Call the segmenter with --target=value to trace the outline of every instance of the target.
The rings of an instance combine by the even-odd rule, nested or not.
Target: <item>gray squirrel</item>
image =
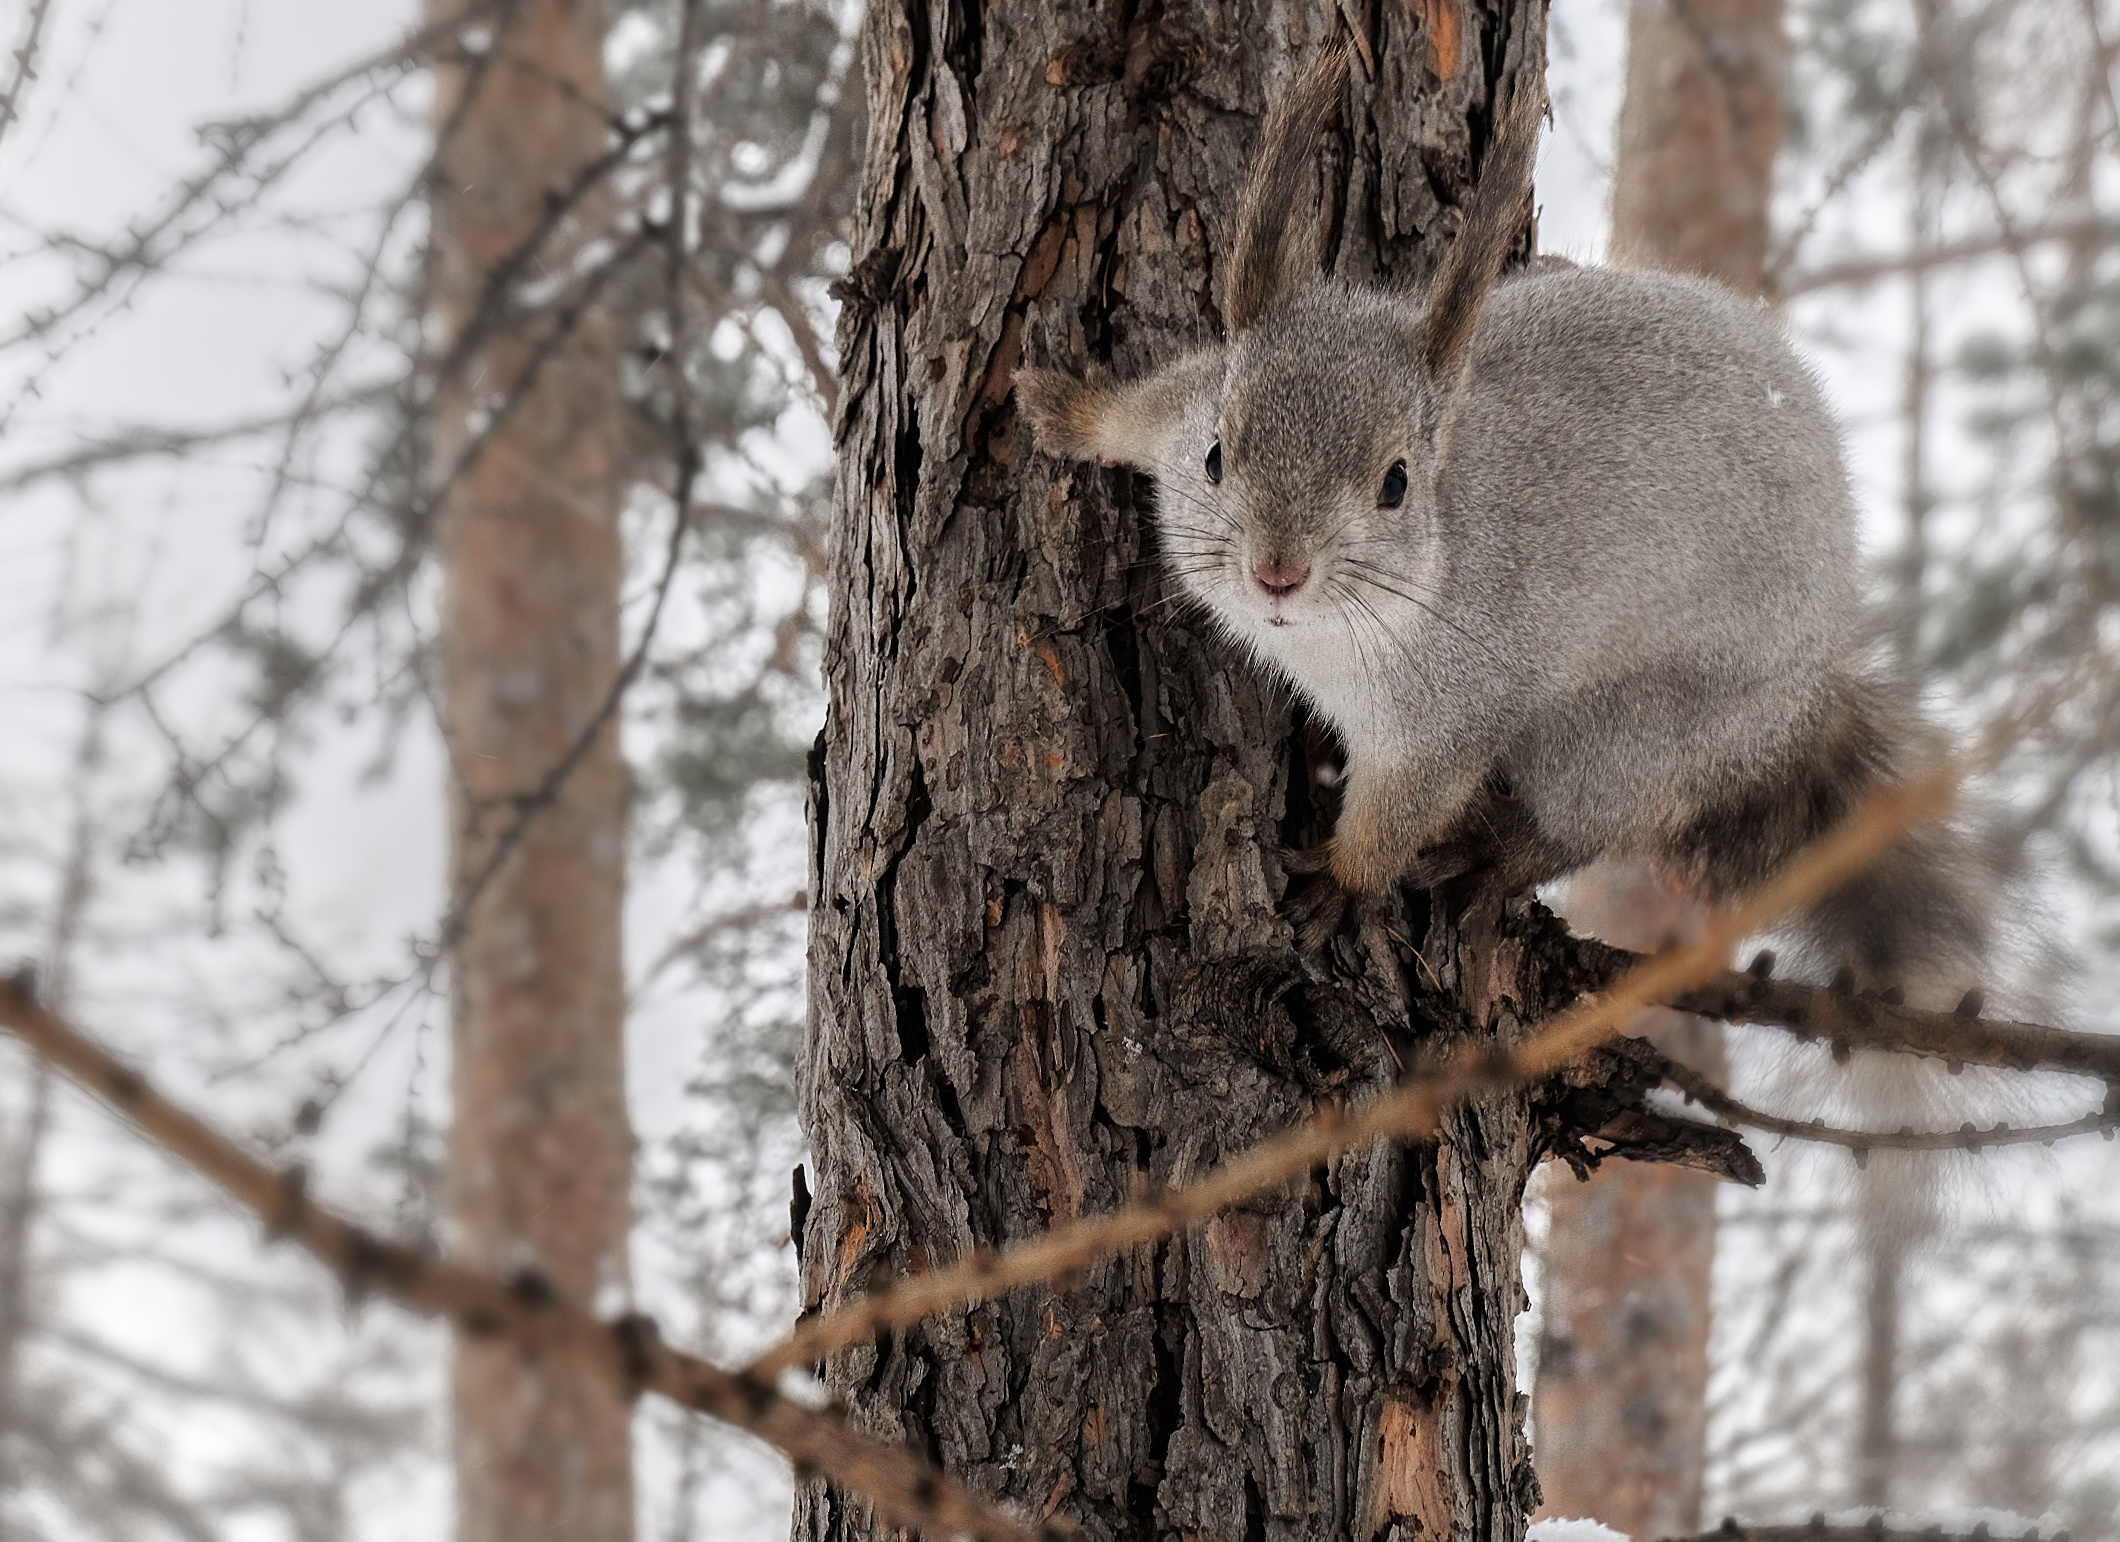
[[[1346,56],[1329,48],[1268,117],[1238,217],[1225,302],[1228,336],[1132,382],[1104,385],[1029,367],[1017,373],[1018,402],[1048,454],[1134,466],[1156,478],[1159,539],[1173,576],[1254,658],[1292,683],[1339,733],[1348,755],[1342,812],[1328,844],[1287,864],[1321,873],[1294,908],[1305,946],[1329,939],[1348,902],[1406,880],[1431,886],[1477,868],[1510,892],[1565,875],[1607,852],[1641,858],[1710,904],[1738,897],[1934,751],[1913,696],[1874,659],[1839,433],[1773,314],[1707,280],[1564,263],[1501,275],[1525,222],[1544,99],[1530,70],[1517,80],[1452,246],[1423,293],[1359,286],[1323,274],[1307,187],[1318,133],[1341,102]],[[1971,983],[1992,923],[1991,866],[1961,829],[1932,825],[1797,921],[1817,964],[1870,988]]]

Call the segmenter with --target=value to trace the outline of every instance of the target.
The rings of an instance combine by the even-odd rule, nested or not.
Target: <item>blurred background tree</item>
[[[37,957],[87,1017],[151,1007],[136,1055],[177,1084],[233,1089],[259,1138],[354,1207],[439,1239],[446,1054],[437,1037],[476,849],[443,885],[445,765],[430,710],[449,679],[521,698],[521,666],[447,663],[435,517],[513,456],[538,462],[531,493],[553,498],[554,437],[501,362],[604,330],[616,419],[601,495],[626,528],[621,724],[632,751],[628,1012],[651,1107],[638,1191],[644,1300],[678,1330],[725,1349],[761,1340],[787,1315],[792,1029],[799,994],[800,774],[816,721],[830,303],[858,127],[846,9],[808,5],[634,5],[587,13],[591,90],[528,47],[544,17],[524,5],[470,4],[395,42],[410,8],[355,28],[207,4],[174,21],[212,36],[191,74],[213,114],[194,164],[153,197],[86,211],[61,170],[111,91],[170,38],[110,6],[39,8],[16,86],[23,117],[0,142],[19,329],[6,353],[12,576],[9,689],[38,709],[20,722],[79,743],[78,768],[21,756],[6,767],[7,947]],[[342,1348],[326,1290],[250,1251],[191,1187],[101,1138],[100,1121],[9,1060],[7,1193],[0,1234],[0,1442],[1,1535],[216,1535],[275,1516],[299,1536],[440,1535],[441,1430],[427,1330],[356,1316]],[[687,1536],[703,1517],[780,1523],[786,1483],[765,1459],[675,1424],[644,1429],[645,1511],[660,1535]],[[487,155],[523,155],[529,219],[467,240],[462,215],[429,220],[496,184],[461,170],[483,131]],[[485,778],[473,747],[462,828],[492,843],[545,773],[550,742]],[[129,399],[97,351],[113,336],[169,379]],[[586,162],[535,164],[540,135],[573,119]],[[555,1236],[525,1252],[496,1237],[494,1262],[554,1271]],[[475,81],[504,94],[498,136],[481,125]],[[681,169],[690,227],[671,239],[671,172]],[[268,378],[215,379],[217,349]],[[529,511],[506,489],[483,494],[505,520]],[[83,1225],[122,1234],[97,1250],[72,1244]],[[72,833],[51,827],[64,788],[78,810]],[[539,808],[518,837],[532,847],[550,823]],[[285,326],[262,337],[246,308]]]
[[[2111,353],[2054,340],[2081,317],[2085,274],[2110,256],[2114,45],[2109,8],[1831,2],[1790,6],[1785,142],[1764,262],[1753,270],[1823,365],[1847,419],[1893,644],[1946,719],[1968,735],[2072,670],[2097,680],[2019,745],[1999,784],[1997,842],[2031,870],[2014,904],[2010,991],[2021,1006],[2110,1026],[2114,820],[2111,696],[2097,659],[2112,612],[2096,506],[2112,492],[2111,465],[2085,453],[2101,437]],[[1697,1470],[1706,1515],[1794,1516],[1831,1505],[2006,1505],[2099,1536],[2111,1534],[2115,1387],[2102,1368],[2111,1341],[2085,1250],[2113,1217],[2090,1223],[2080,1200],[2111,1191],[2099,1153],[1949,1162],[1908,1190],[1839,1159],[1779,1152],[1765,1195],[1723,1194],[1705,1466],[1689,1452],[1692,1380],[1683,1369],[1656,1381],[1658,1306],[1699,1301],[1661,1256],[1608,1229],[1633,1175],[1601,1174],[1583,1194],[1554,1193],[1545,1270],[1555,1292],[1540,1347],[1570,1356],[1558,1386],[1577,1384],[1568,1314],[1587,1302],[1609,1309],[1596,1334],[1654,1394],[1631,1429],[1616,1385],[1586,1374],[1602,1466],[1564,1461],[1556,1512],[1619,1515],[1622,1485],[1597,1480],[1645,1463],[1677,1490]],[[1759,50],[1726,34],[1744,8],[1672,3],[1636,8],[1707,65],[1708,95],[1737,93]],[[1737,1075],[1760,1101],[1813,1102],[1835,1073],[1735,1032]],[[1615,178],[1613,244],[1639,247],[1643,202],[1627,195],[1641,60],[1630,52]],[[1714,199],[1714,181],[1682,170],[1657,181],[1667,214],[1683,219],[1686,192]],[[1670,64],[1647,77],[1683,97],[1689,76]],[[1730,208],[1702,207],[1700,231],[1730,230]],[[2031,1373],[2046,1384],[2035,1408],[2020,1400]],[[1667,163],[1690,143],[1682,132],[1662,144]],[[1582,57],[1561,88],[1585,92]],[[2040,1251],[2067,1235],[2070,1263]],[[1541,1417],[1556,1380],[1539,1379]]]
[[[1540,1258],[1543,1287],[1534,1411],[1546,1515],[1592,1517],[1635,1537],[1678,1535],[1699,1529],[1704,1484],[1719,1179],[1681,1167],[1618,1162],[1582,1182],[1556,1164],[1541,1176],[1548,1220]],[[1627,11],[1625,87],[1617,125],[1609,243],[1613,260],[1716,279],[1745,294],[1760,293],[1769,248],[1774,169],[1783,137],[1786,42],[1782,0],[1727,0],[1682,4],[1635,0]],[[1609,859],[1568,880],[1560,906],[1573,928],[1642,952],[1698,940],[1705,910],[1642,864]],[[1665,1009],[1642,1012],[1630,1029],[1722,1086],[1730,1068],[1721,1024]]]
[[[196,1093],[340,1203],[409,1235],[441,1240],[451,920],[435,508],[451,456],[432,413],[454,391],[475,437],[515,411],[441,324],[430,193],[454,128],[431,71],[475,75],[506,54],[523,5],[470,4],[425,33],[413,7],[21,0],[0,27],[0,443],[0,955],[39,960],[49,989],[172,1087]],[[632,1294],[689,1343],[737,1355],[792,1311],[788,1174],[801,1157],[790,1076],[801,997],[800,771],[818,720],[834,300],[862,130],[850,3],[611,4],[595,176],[547,183],[548,214],[474,285],[472,337],[563,330],[594,306],[609,320],[618,394],[619,658],[639,660],[618,712],[631,823],[624,928],[630,1104],[638,1135]],[[2114,18],[2109,0],[1800,0],[1788,10],[1787,127],[1762,274],[1834,385],[1903,652],[1966,729],[2111,647],[2117,565]],[[334,1302],[331,1291],[0,1046],[0,1537],[421,1537],[447,1531],[443,1382],[432,1332]],[[2104,1148],[1984,1157],[1969,1197],[1903,1272],[1887,1389],[1861,1394],[1860,1228],[1842,1160],[1773,1152],[1765,1195],[1723,1198],[1703,1484],[1707,1512],[1782,1519],[1880,1494],[1904,1509],[1992,1501],[2109,1537],[2120,1499],[2113,1174]],[[2120,936],[2115,674],[2108,666],[2006,768],[2011,837],[2070,876],[2026,932],[2086,961],[2079,1019],[2106,1027]],[[786,1476],[696,1421],[642,1414],[633,1430],[643,1536],[776,1535],[786,1526]],[[1609,1],[1559,14],[1545,239],[1594,256],[1610,174],[1621,8]],[[1739,1076],[1777,1076],[1738,1034]]]

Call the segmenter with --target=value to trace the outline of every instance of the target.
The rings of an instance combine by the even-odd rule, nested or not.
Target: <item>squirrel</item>
[[[1128,383],[1090,384],[1044,368],[1017,372],[1017,401],[1045,453],[1135,467],[1156,479],[1158,538],[1171,575],[1260,664],[1286,678],[1338,732],[1347,753],[1342,809],[1329,842],[1284,864],[1320,875],[1291,907],[1302,946],[1328,942],[1349,904],[1403,881],[1431,887],[1480,868],[1506,893],[1559,878],[1604,854],[1634,855],[1711,905],[1742,896],[1864,799],[1920,767],[1935,741],[1912,696],[1877,660],[1859,581],[1855,513],[1836,424],[1774,314],[1710,281],[1651,271],[1544,263],[1502,274],[1530,214],[1531,176],[1546,101],[1532,69],[1515,79],[1454,241],[1423,292],[1359,285],[1325,274],[1306,189],[1317,136],[1342,100],[1346,54],[1329,47],[1268,116],[1239,210],[1226,290],[1227,337]],[[1962,828],[1932,824],[1795,921],[1816,966],[1869,990],[1918,984],[1978,962],[1992,925],[1991,866]]]

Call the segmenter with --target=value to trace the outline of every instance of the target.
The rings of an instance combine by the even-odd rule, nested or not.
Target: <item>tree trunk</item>
[[[626,781],[615,720],[604,708],[619,673],[618,382],[609,323],[593,312],[553,338],[554,317],[524,312],[503,269],[546,219],[549,199],[607,147],[602,62],[606,17],[596,0],[526,0],[482,16],[483,66],[442,72],[435,121],[447,131],[433,187],[434,305],[444,352],[463,351],[462,366],[438,383],[433,442],[443,489],[437,532],[445,574],[443,668],[454,799],[453,887],[461,913],[451,957],[455,1107],[449,1167],[451,1221],[463,1260],[586,1305],[626,1288],[631,1141],[624,1100],[622,943]],[[461,1335],[454,1365],[459,1536],[469,1542],[627,1542],[633,1531],[628,1405],[597,1380]],[[536,275],[568,272],[571,230],[597,228],[593,206],[537,250]],[[493,285],[506,286],[500,308],[484,304]],[[433,0],[437,19],[457,9],[451,0]]]
[[[885,1278],[1124,1204],[1143,1182],[1180,1183],[1330,1099],[1358,1098],[1437,1045],[1513,1031],[1563,998],[1526,905],[1408,897],[1397,927],[1422,958],[1373,930],[1306,964],[1281,920],[1275,843],[1310,844],[1330,823],[1301,714],[1173,595],[1154,563],[1144,479],[1036,459],[1008,393],[1019,362],[1140,371],[1215,329],[1228,231],[1260,113],[1323,41],[1330,11],[1306,5],[960,8],[875,0],[863,30],[871,130],[844,314],[828,724],[813,761],[812,1014],[801,1093],[819,1175],[803,1238],[806,1309],[830,1308]],[[1520,1538],[1534,1497],[1515,1388],[1511,1325],[1520,1308],[1520,1198],[1536,1145],[1531,1100],[1513,1092],[1456,1113],[1432,1145],[1361,1152],[1189,1234],[839,1355],[825,1374],[863,1422],[930,1452],[982,1491],[1076,1520],[1091,1536]],[[1369,8],[1377,79],[1356,78],[1323,162],[1341,274],[1419,280],[1439,256],[1487,139],[1497,88],[1544,26],[1536,0]],[[881,1536],[862,1504],[813,1479],[798,1492],[796,1537]]]
[[[1894,1216],[1875,1214],[1871,1205],[1857,1211],[1869,1224],[1862,1249],[1865,1277],[1860,1405],[1853,1502],[1882,1511],[1890,1505],[1900,1459],[1899,1440],[1895,1415],[1900,1369],[1902,1298],[1906,1260]]]
[[[1783,84],[1787,47],[1783,24],[1784,0],[1632,0],[1629,17],[1628,63],[1614,182],[1612,251],[1618,261],[1713,277],[1744,294],[1762,291],[1768,252],[1773,173],[1783,134]]]
[[[1552,1174],[1535,1421],[1546,1515],[1593,1517],[1638,1539],[1699,1531],[1705,1461],[1717,1178],[1678,1168],[1612,1164],[1583,1185]],[[1632,0],[1610,245],[1618,260],[1715,278],[1742,292],[1759,293],[1767,261],[1773,166],[1782,135],[1783,0]],[[1698,935],[1700,910],[1637,865],[1602,862],[1570,885],[1569,920],[1618,946],[1649,950]],[[1719,1024],[1657,1011],[1632,1027],[1668,1054],[1724,1084],[1729,1065]]]

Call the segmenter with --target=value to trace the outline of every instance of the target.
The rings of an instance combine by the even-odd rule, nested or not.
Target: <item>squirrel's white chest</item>
[[[1256,642],[1259,650],[1333,727],[1351,752],[1370,753],[1385,750],[1397,739],[1400,714],[1386,697],[1384,686],[1390,672],[1384,662],[1369,656],[1375,643],[1328,627],[1261,628]]]

